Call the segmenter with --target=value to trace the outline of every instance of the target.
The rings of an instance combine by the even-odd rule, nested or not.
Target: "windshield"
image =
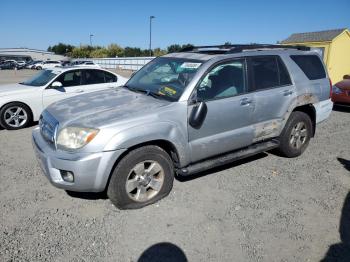
[[[142,68],[127,82],[126,87],[133,91],[139,91],[172,101],[177,101],[180,97],[188,84],[192,79],[200,66],[201,66],[202,62],[198,60],[185,59],[165,57],[160,57],[151,61]]]
[[[20,84],[32,86],[41,86],[45,85],[53,79],[53,78],[58,75],[51,70],[44,70],[37,74],[33,77],[32,78],[21,83]]]

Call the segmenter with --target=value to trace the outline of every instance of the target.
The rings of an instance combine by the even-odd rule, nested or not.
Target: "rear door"
[[[253,135],[253,129],[251,128],[252,118],[252,114],[254,107],[253,94],[247,94],[246,64],[245,59],[238,59],[221,63],[213,67],[204,77],[200,82],[196,90],[197,100],[206,102],[207,108],[207,114],[202,125],[199,127],[195,128],[188,124],[188,133],[192,159],[193,162],[229,151],[247,146],[252,143]],[[189,105],[188,110],[188,118],[190,118],[193,109],[195,105]]]
[[[62,87],[56,88],[50,86],[46,88],[43,92],[43,104],[44,108],[51,104],[51,103],[64,99],[77,95],[84,93],[84,89],[82,85],[82,71],[80,70],[70,70],[72,71],[65,72],[55,79],[55,81],[59,81],[62,85]]]
[[[248,58],[249,68],[249,76],[251,80],[250,91],[254,93],[255,109],[252,119],[255,126],[255,141],[275,136],[278,130],[280,121],[284,116],[292,102],[296,96],[295,86],[293,85],[287,69],[281,58],[278,56],[256,56]]]
[[[102,70],[94,69],[84,69],[83,72],[83,84],[84,92],[91,92],[105,89],[110,88],[115,86],[114,82],[108,82],[106,83],[106,72]],[[110,81],[110,79],[107,79],[108,80]]]

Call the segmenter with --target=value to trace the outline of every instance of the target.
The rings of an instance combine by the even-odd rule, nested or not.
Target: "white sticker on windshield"
[[[185,62],[181,65],[181,68],[192,69],[197,69],[201,64],[201,63]]]

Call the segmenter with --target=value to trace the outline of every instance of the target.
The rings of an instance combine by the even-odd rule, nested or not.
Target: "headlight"
[[[69,149],[67,150],[77,149],[81,148],[93,140],[100,130],[96,129],[79,127],[67,127],[60,131],[60,132],[57,138],[57,144],[58,148],[63,149]]]
[[[342,94],[344,91],[336,86],[333,86],[333,93],[338,94]]]

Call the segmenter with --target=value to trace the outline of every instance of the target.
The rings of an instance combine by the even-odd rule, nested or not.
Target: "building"
[[[15,60],[20,61],[41,60],[68,60],[69,58],[64,56],[53,54],[55,53],[41,50],[25,48],[0,48],[0,61],[3,60]]]
[[[299,45],[303,45],[310,46],[311,48],[319,50],[327,67],[330,76],[333,83],[338,82],[343,79],[343,75],[350,74],[350,33],[348,29],[344,28],[343,29],[339,29],[315,32],[301,33],[296,33],[291,35],[286,39],[281,42],[282,44]]]

